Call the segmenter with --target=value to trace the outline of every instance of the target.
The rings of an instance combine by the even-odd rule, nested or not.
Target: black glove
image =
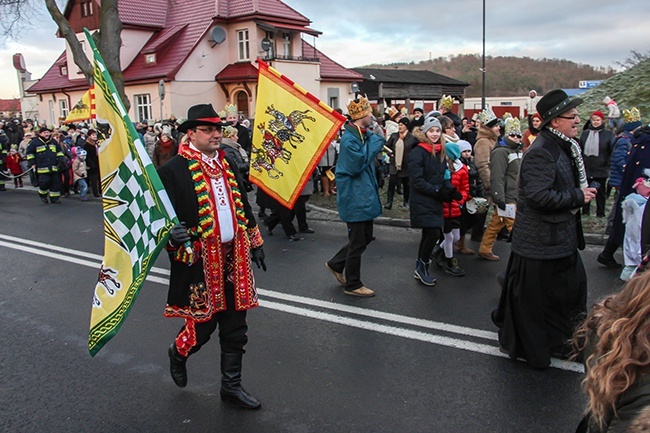
[[[251,251],[251,260],[257,265],[258,269],[260,268],[264,271],[268,270],[267,269],[265,262],[265,255],[262,246],[255,248],[254,247]]]
[[[461,193],[454,187],[452,187],[450,193],[450,197],[454,200],[459,201],[463,199],[463,197]]]
[[[504,202],[497,202],[495,203],[498,208],[504,211],[506,210],[506,203]]]
[[[185,226],[184,222],[175,225],[170,231],[170,243],[175,247],[180,247],[186,242],[190,241],[190,237]]]

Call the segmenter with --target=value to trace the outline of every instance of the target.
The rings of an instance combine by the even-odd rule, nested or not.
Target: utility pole
[[[481,106],[481,110],[483,110],[487,107],[485,107],[486,79],[486,75],[485,52],[485,27],[486,29],[485,20],[486,0],[483,0],[483,25],[482,46],[483,50],[482,55],[482,69],[481,67],[482,75],[482,89]]]

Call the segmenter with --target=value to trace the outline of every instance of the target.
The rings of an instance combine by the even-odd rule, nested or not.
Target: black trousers
[[[600,183],[600,188],[598,188],[596,196],[596,217],[605,217],[605,208],[607,196],[606,195],[606,182],[607,178],[595,178],[591,177],[587,179],[590,185],[594,180]],[[590,202],[589,204],[584,205],[582,211],[583,215],[589,215],[590,211]]]
[[[183,356],[188,356],[198,351],[203,345],[209,341],[217,326],[219,327],[219,338],[222,353],[235,354],[241,354],[245,353],[244,347],[247,342],[247,335],[246,310],[241,311],[235,310],[234,289],[234,285],[230,282],[226,282],[225,289],[226,302],[227,310],[214,314],[211,319],[205,322],[198,322],[191,319],[187,319],[177,336],[175,342],[178,352]]]
[[[441,238],[441,234],[442,230],[439,228],[423,228],[422,231],[421,240],[418,249],[418,259],[422,260],[425,263],[429,261],[434,248]]]
[[[408,203],[410,196],[410,191],[409,187],[410,183],[409,181],[409,177],[399,177],[397,174],[389,176],[388,193],[389,201],[392,202],[394,195],[395,190],[397,185],[401,183],[403,190],[403,199],[404,203]]]
[[[96,197],[100,197],[101,195],[100,181],[100,177],[98,172],[94,170],[88,170],[87,175],[89,190],[92,190],[93,195]]]
[[[344,273],[346,280],[346,290],[355,290],[363,286],[360,277],[361,257],[367,246],[372,241],[373,235],[373,220],[360,222],[351,222],[347,223],[348,231],[348,243],[339,250],[328,262],[329,267],[337,272]]]

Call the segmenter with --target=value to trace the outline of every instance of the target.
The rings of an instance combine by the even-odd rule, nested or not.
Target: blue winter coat
[[[340,143],[340,151],[335,171],[337,187],[337,205],[340,219],[345,222],[356,222],[369,221],[381,215],[381,204],[379,196],[374,164],[376,156],[383,148],[385,141],[383,137],[368,131],[362,136],[356,126],[352,124],[346,124]]]
[[[631,147],[631,140],[633,136],[631,132],[624,131],[615,139],[614,146],[610,161],[610,177],[609,182],[612,187],[620,188],[623,180],[623,172]]]

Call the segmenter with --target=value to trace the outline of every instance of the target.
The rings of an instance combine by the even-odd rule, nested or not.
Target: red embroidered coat
[[[238,203],[240,224],[236,212],[233,212],[235,235],[227,260],[220,239],[213,194],[208,194],[215,228],[212,235],[207,237],[196,235],[192,238],[194,257],[189,257],[183,250],[168,247],[171,263],[170,285],[164,316],[188,318],[201,322],[209,320],[213,314],[234,307],[226,305],[224,274],[229,273],[229,279],[235,286],[235,310],[246,310],[258,306],[258,299],[250,259],[250,249],[261,246],[263,241],[259,233],[251,207],[247,199],[242,179],[236,169],[229,171],[232,176],[221,170],[238,187],[239,194],[228,184],[229,199],[232,204]],[[159,168],[158,172],[180,221],[185,223],[190,232],[195,232],[199,226],[199,208],[206,203],[199,204],[199,198],[189,165],[193,161],[201,161],[200,154],[183,144],[178,155],[171,158],[166,164]],[[219,151],[219,161],[227,161],[223,152]],[[210,178],[204,174],[207,185],[211,188]],[[227,162],[233,167],[233,163]]]

